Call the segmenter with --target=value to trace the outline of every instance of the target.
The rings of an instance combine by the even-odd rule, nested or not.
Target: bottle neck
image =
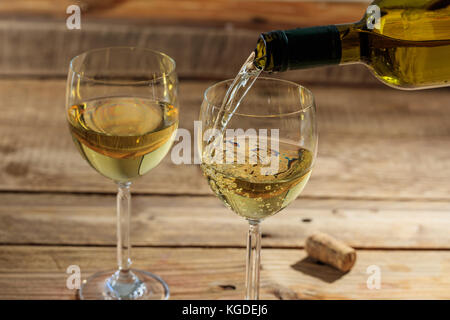
[[[360,62],[365,60],[363,56],[364,49],[362,50],[364,43],[362,42],[363,34],[361,31],[362,29],[360,23],[354,23],[352,24],[347,24],[335,25],[339,32],[341,44],[341,60],[339,64],[350,64]]]
[[[301,28],[283,31],[279,30],[261,34],[259,41],[255,50],[256,56],[255,63],[269,72],[308,68],[327,65],[355,63],[361,61],[360,38],[360,29],[357,24],[344,24],[342,25],[334,25],[306,28]]]

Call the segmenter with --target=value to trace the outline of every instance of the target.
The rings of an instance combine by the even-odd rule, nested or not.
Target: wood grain
[[[115,189],[112,183],[98,175],[76,152],[67,130],[64,117],[65,78],[70,58],[88,49],[118,45],[148,47],[165,52],[175,58],[180,78],[181,127],[193,131],[193,121],[197,119],[203,91],[215,80],[232,77],[253,48],[259,33],[266,30],[357,21],[370,1],[286,1],[130,0],[76,1],[83,9],[81,30],[68,30],[65,23],[67,6],[75,1],[27,0],[1,0],[0,5],[0,276],[0,299],[75,299],[76,292],[65,287],[68,265],[79,264],[84,279],[94,272],[115,268]],[[264,222],[261,285],[261,299],[450,299],[450,118],[448,89],[404,92],[381,86],[363,65],[352,65],[291,72],[277,76],[307,85],[316,96],[320,138],[318,159],[311,179],[301,197],[281,213]],[[197,165],[173,165],[168,155],[158,167],[134,185],[132,234],[134,266],[160,274],[170,285],[173,299],[242,299],[244,288],[244,251],[246,222],[227,209],[212,195]],[[357,248],[357,262],[351,271],[346,274],[308,259],[303,248],[306,237],[316,231],[325,232]],[[367,268],[373,264],[381,268],[381,290],[369,290]]]
[[[306,257],[304,250],[274,249],[262,250],[261,299],[450,299],[450,251],[358,251],[357,263],[349,273],[343,274],[325,265],[318,265]],[[80,265],[83,280],[95,271],[113,269],[115,249],[111,248],[1,246],[0,254],[0,299],[74,299],[77,292],[66,288],[66,268],[70,265]],[[151,271],[163,277],[170,286],[172,299],[243,299],[244,259],[245,254],[243,249],[173,248],[136,248],[135,252],[136,256],[135,267]],[[366,271],[370,265],[379,266],[381,273],[381,289],[367,289],[367,280],[370,275]]]
[[[450,202],[373,201],[361,200],[305,199],[301,197],[282,212],[268,219],[262,224],[263,238],[262,247],[289,248],[303,247],[308,236],[317,231],[325,232],[356,248],[421,249],[450,249]],[[0,194],[0,243],[12,244],[81,245],[92,245],[115,246],[115,196],[100,195],[10,194]],[[223,206],[219,199],[212,197],[134,196],[133,201],[132,226],[132,242],[134,246],[163,246],[180,247],[191,246],[222,247],[244,247],[247,224],[243,218],[239,217]]]
[[[265,31],[275,28],[288,28],[300,26],[319,25],[357,21],[362,17],[365,10],[370,1],[366,0],[348,1],[331,0],[299,1],[217,0],[212,1],[204,0],[154,0],[150,1],[142,0],[80,0],[76,1],[68,0],[3,0],[0,4],[0,17],[38,17],[67,19],[66,9],[69,5],[78,4],[82,10],[82,19],[102,19],[112,21],[126,20],[130,22],[151,25],[172,25],[177,24],[222,27],[226,26],[230,28],[237,27],[253,28],[261,31]]]
[[[232,78],[255,46],[260,32],[254,30],[171,26],[138,26],[128,23],[116,23],[95,21],[83,23],[81,30],[68,30],[64,21],[0,20],[0,39],[2,46],[0,53],[0,76],[10,76],[66,77],[70,59],[75,56],[90,49],[115,46],[134,46],[147,47],[164,52],[176,60],[178,73],[181,78],[214,79]],[[283,78],[300,80],[304,83],[339,83],[343,85],[360,85],[381,86],[378,82],[363,65],[349,65],[344,67],[326,67],[309,70],[301,70],[280,74]]]
[[[419,92],[407,92],[384,88],[347,88],[310,85],[317,99],[319,131],[319,152],[312,178],[303,192],[303,196],[369,199],[422,199],[441,200],[450,199],[450,114],[447,110],[450,94],[448,90],[431,90]],[[7,191],[85,192],[116,193],[113,184],[100,176],[77,154],[67,130],[64,117],[65,80],[0,80],[0,94],[3,98],[0,102],[0,190]],[[197,165],[174,165],[168,155],[158,167],[134,184],[134,192],[144,194],[184,194],[211,195],[210,190]],[[182,81],[180,87],[181,109],[181,128],[193,129],[193,121],[197,119],[203,92],[212,81]]]

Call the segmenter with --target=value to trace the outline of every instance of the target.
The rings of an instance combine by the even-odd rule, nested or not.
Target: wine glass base
[[[146,271],[131,269],[129,276],[129,281],[119,283],[118,279],[120,271],[99,272],[84,280],[79,291],[79,296],[81,300],[167,300],[169,297],[169,289],[166,283],[158,276]]]

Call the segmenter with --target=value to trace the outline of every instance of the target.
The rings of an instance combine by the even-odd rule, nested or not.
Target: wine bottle
[[[255,64],[266,71],[273,72],[336,64],[362,63],[369,67],[376,77],[388,85],[401,89],[419,89],[448,86],[450,78],[450,0],[377,0],[372,3],[362,20],[356,23],[302,28],[282,31],[278,30],[261,34],[255,50]]]

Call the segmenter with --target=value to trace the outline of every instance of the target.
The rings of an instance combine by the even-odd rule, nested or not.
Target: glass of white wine
[[[133,180],[145,174],[160,162],[168,152],[172,144],[178,126],[177,79],[174,60],[165,54],[147,49],[131,47],[113,47],[92,50],[75,57],[71,61],[68,76],[66,96],[66,114],[73,141],[84,159],[99,173],[118,184],[117,205],[117,253],[118,269],[114,271],[99,272],[90,277],[82,285],[80,292],[80,299],[166,299],[170,296],[167,284],[158,276],[145,271],[131,269],[130,248],[130,214],[131,204],[130,185]]]
[[[316,155],[318,139],[316,126],[314,97],[308,89],[292,82],[270,78],[258,78],[241,102],[237,110],[233,115],[221,114],[222,102],[233,80],[228,80],[215,84],[206,90],[200,113],[200,119],[202,123],[199,144],[199,148],[202,159],[201,168],[212,190],[226,206],[249,222],[249,229],[247,241],[246,300],[257,300],[259,296],[259,278],[261,237],[260,224],[264,219],[280,211],[292,202],[301,192],[309,179]],[[216,130],[221,118],[230,119],[225,130]]]

